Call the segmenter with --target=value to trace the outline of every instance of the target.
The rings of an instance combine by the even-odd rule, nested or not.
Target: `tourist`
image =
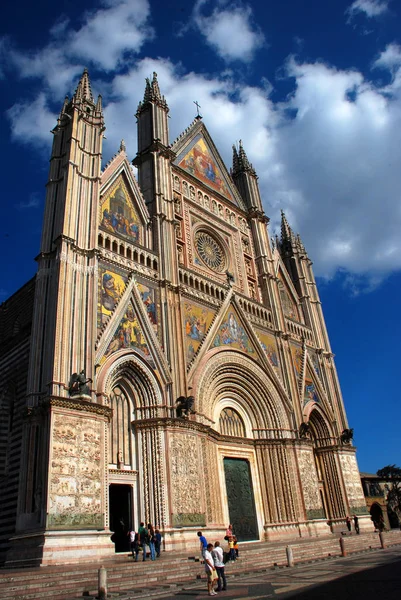
[[[359,524],[359,518],[354,513],[353,518],[355,531],[358,535],[360,533]]]
[[[220,546],[220,542],[216,541],[214,546],[214,550],[211,552],[214,562],[214,564],[218,579],[217,588],[217,592],[223,591],[227,589],[227,585],[224,567],[223,549]]]
[[[233,531],[233,527],[232,524],[229,524],[225,535],[224,540],[228,541],[230,536],[232,536],[234,535]]]
[[[162,536],[161,535],[159,529],[155,529],[155,545],[156,557],[160,557],[161,545]]]
[[[134,530],[130,530],[128,533],[133,560],[134,559],[136,563],[138,561],[139,547],[139,538],[138,534]]]
[[[349,515],[347,515],[346,518],[346,525],[349,532],[351,532],[351,519]]]
[[[234,536],[233,540],[234,542],[234,546],[236,560],[239,556],[239,550],[238,541],[236,537],[237,536]]]
[[[217,579],[217,573],[215,569],[214,562],[213,558],[211,553],[213,549],[213,544],[207,544],[206,548],[203,555],[204,557],[205,570],[207,577],[207,583],[208,595],[213,597],[216,593],[213,588],[214,588],[214,583]]]
[[[142,546],[143,550],[143,561],[147,560],[146,559],[147,552],[146,548],[148,544],[149,535],[148,531],[145,527],[143,522],[141,522],[140,525],[138,532],[140,544]]]
[[[230,536],[228,541],[229,549],[229,560],[235,561],[236,559],[235,551],[234,546],[234,537],[232,536]]]
[[[155,532],[153,527],[151,523],[148,523],[147,527],[148,529],[148,539],[150,551],[151,560],[153,561],[156,559],[155,544]]]
[[[200,551],[203,558],[204,556],[204,554],[207,548],[207,541],[205,537],[203,536],[201,531],[198,531],[197,536],[199,537],[200,547]]]

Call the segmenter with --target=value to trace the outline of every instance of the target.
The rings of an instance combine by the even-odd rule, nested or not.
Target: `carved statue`
[[[85,395],[90,396],[91,394],[90,388],[87,384],[93,381],[91,378],[87,378],[84,369],[79,374],[74,372],[71,376],[69,384],[69,389],[68,389],[70,397],[76,396],[80,396]]]
[[[309,423],[302,422],[299,428],[299,436],[304,439],[309,437],[310,435],[310,427]]]
[[[177,418],[188,418],[190,414],[195,412],[193,408],[195,400],[193,396],[183,397],[185,396],[180,396],[176,401],[176,414]]]
[[[344,429],[340,437],[340,440],[343,445],[350,445],[352,441],[353,437],[353,429],[351,428],[349,429]]]

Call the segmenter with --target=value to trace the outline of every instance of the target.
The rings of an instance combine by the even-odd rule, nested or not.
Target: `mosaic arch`
[[[233,199],[225,181],[224,177],[216,163],[210,150],[200,133],[194,139],[189,149],[187,147],[184,151],[178,158],[178,165],[186,171],[210,187],[231,200]]]
[[[248,336],[234,307],[230,306],[226,314],[212,343],[212,347],[219,347],[221,346],[234,348],[251,355],[257,354],[256,353],[255,349]]]
[[[134,208],[131,196],[129,192],[122,176],[120,175],[116,182],[106,194],[101,203],[100,228],[123,237],[129,241],[143,243],[141,223],[137,213]]]

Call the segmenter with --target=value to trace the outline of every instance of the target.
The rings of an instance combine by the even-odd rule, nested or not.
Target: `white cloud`
[[[6,113],[11,123],[11,135],[13,140],[25,144],[34,144],[41,147],[45,146],[50,148],[51,141],[51,136],[50,132],[56,124],[57,115],[52,113],[48,106],[48,101],[45,94],[41,92],[34,101],[25,101],[14,104]]]
[[[73,29],[68,19],[61,19],[50,29],[50,42],[40,50],[29,53],[14,49],[8,53],[8,65],[16,67],[21,78],[40,78],[57,96],[68,88],[72,80],[82,71],[84,66],[91,66],[104,71],[112,71],[123,65],[129,65],[134,55],[138,53],[146,41],[153,38],[155,32],[148,24],[150,9],[148,0],[103,0],[101,4],[102,8],[85,13],[78,29]]]
[[[332,278],[337,271],[348,273],[347,281],[353,289],[361,288],[365,273],[370,277],[365,289],[370,290],[388,273],[401,269],[401,171],[401,68],[398,45],[388,45],[372,66],[390,68],[392,75],[391,83],[381,87],[356,70],[339,70],[319,62],[300,62],[290,59],[285,68],[285,76],[294,81],[293,93],[281,103],[274,103],[270,97],[271,85],[263,79],[257,87],[238,82],[235,69],[214,76],[185,71],[185,66],[166,59],[141,58],[126,66],[124,73],[111,72],[106,82],[97,77],[92,87],[104,95],[106,131],[104,154],[106,160],[117,150],[121,138],[125,139],[129,155],[134,158],[136,150],[136,130],[134,112],[143,94],[145,77],[155,70],[158,74],[161,89],[170,107],[170,138],[171,142],[192,121],[196,113],[192,100],[199,101],[204,120],[228,167],[231,163],[231,145],[241,138],[249,158],[256,168],[266,213],[272,218],[271,234],[278,225],[280,207],[284,208],[294,230],[299,231],[315,266],[316,274]],[[27,58],[19,55],[13,59],[24,77],[30,75],[40,82],[45,78],[47,84],[34,101],[21,100],[8,111],[14,140],[38,146],[50,146],[52,136],[48,133],[57,122],[52,109],[52,101],[56,95],[59,109],[66,89],[73,91],[72,82],[87,59],[77,54],[75,61],[68,62],[70,71],[58,73],[63,63],[63,54],[71,56],[60,42],[53,41]],[[68,41],[75,37],[67,21],[57,24]],[[118,65],[125,54],[125,45],[116,45],[113,63]],[[95,26],[87,35],[96,40],[97,30]],[[44,65],[50,68],[53,59],[53,72],[44,72]],[[221,13],[227,6],[220,3],[218,7]],[[52,77],[58,82],[53,86]]]
[[[252,10],[250,6],[242,3],[235,3],[219,2],[210,14],[206,15],[204,11],[210,4],[209,0],[198,0],[195,5],[192,18],[195,25],[211,47],[227,62],[239,60],[245,62],[251,61],[255,53],[264,43],[264,37],[261,31],[252,21]]]
[[[392,72],[395,72],[401,65],[401,46],[395,43],[387,45],[384,51],[380,53],[379,57],[374,61],[373,66],[376,68],[380,68],[387,69]]]
[[[389,0],[356,0],[346,9],[346,13],[350,20],[357,14],[363,14],[369,18],[374,18],[379,16],[388,11]]]

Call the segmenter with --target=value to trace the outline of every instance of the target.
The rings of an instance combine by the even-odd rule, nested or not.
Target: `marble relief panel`
[[[103,525],[101,472],[102,440],[102,434],[103,422],[91,419],[66,415],[56,414],[54,418],[52,455],[49,485],[49,506],[48,525],[61,528],[101,527]]]
[[[342,454],[340,453],[339,455],[348,501],[351,508],[356,511],[358,509],[364,509],[357,512],[366,512],[366,505],[361,483],[360,476],[355,455],[354,454],[346,453]]]
[[[202,473],[200,451],[198,438],[190,434],[182,433],[184,434],[174,434],[170,439],[169,445],[171,460],[171,474],[172,516],[173,526],[205,526],[205,514],[203,508],[203,499],[202,490],[207,489],[207,485],[201,482],[200,473]]]
[[[323,518],[324,514],[317,482],[317,476],[312,449],[300,449],[298,452],[298,459],[304,499],[306,511],[308,519],[319,518]]]

